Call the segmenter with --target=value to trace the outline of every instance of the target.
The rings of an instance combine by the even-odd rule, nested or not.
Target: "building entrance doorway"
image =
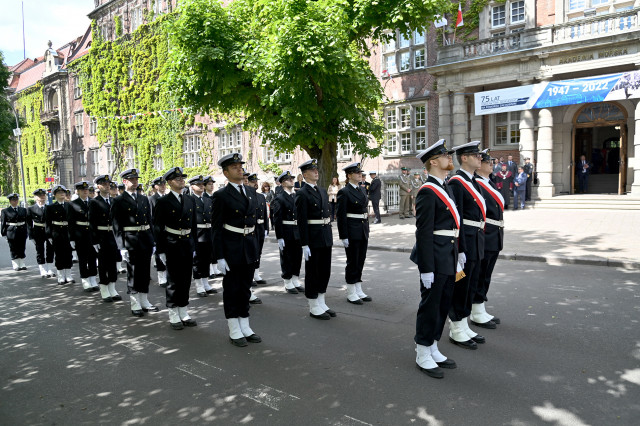
[[[576,115],[574,121],[572,167],[572,193],[584,192],[594,194],[599,193],[624,194],[626,183],[626,117],[623,109],[614,103],[599,103],[585,106]]]

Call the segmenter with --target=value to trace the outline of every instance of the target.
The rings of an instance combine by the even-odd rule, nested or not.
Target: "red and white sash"
[[[434,192],[439,198],[449,209],[453,217],[455,222],[458,229],[460,228],[460,217],[456,207],[455,203],[443,189],[437,185],[428,182],[421,186],[421,188],[428,188],[434,191]]]
[[[501,209],[501,211],[504,211],[504,199],[500,192],[499,192],[495,189],[487,182],[482,178],[476,180],[480,186],[481,186],[491,195],[493,199],[497,202]]]
[[[486,221],[486,206],[484,198],[475,188],[473,185],[472,185],[462,177],[458,175],[450,177],[450,181],[455,179],[455,180],[460,182],[470,194],[474,199],[474,200],[480,209],[483,217],[483,220]]]

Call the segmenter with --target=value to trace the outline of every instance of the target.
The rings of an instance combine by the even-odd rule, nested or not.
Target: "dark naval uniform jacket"
[[[52,204],[45,207],[45,221],[47,238],[51,238],[55,246],[59,241],[69,243],[70,239],[68,223],[68,216],[69,202],[59,203],[57,201]],[[67,223],[67,225],[57,225],[52,222]]]
[[[503,249],[504,228],[488,223],[485,226],[485,234],[484,247],[485,251],[499,252]],[[486,218],[498,221],[503,221],[503,211],[501,207],[489,191],[480,185],[481,192],[485,199],[486,209]],[[484,179],[480,177],[475,178],[478,180],[482,179],[484,183],[488,185],[497,192],[501,192],[497,188],[494,182],[489,179]]]
[[[273,204],[273,218],[275,231],[277,239],[284,239],[286,244],[287,241],[300,241],[300,234],[297,225],[284,225],[282,221],[296,221],[297,219],[295,201],[295,193],[290,195],[283,190],[275,198]]]
[[[43,241],[47,239],[46,232],[46,227],[44,213],[47,206],[45,205],[39,207],[36,203],[27,209],[27,228],[29,239],[37,241]]]
[[[295,200],[296,210],[296,214],[298,218],[298,227],[300,235],[300,242],[302,246],[317,247],[331,247],[333,244],[332,229],[330,223],[321,225],[317,224],[309,224],[308,220],[328,220],[330,216],[328,197],[326,190],[316,185],[314,190],[313,186],[307,184],[297,191]]]
[[[459,242],[459,251],[465,253],[467,261],[480,261],[484,256],[484,245],[485,235],[484,230],[474,226],[464,225],[465,220],[480,222],[485,220],[482,212],[475,199],[463,185],[455,179],[450,179],[448,185],[453,193],[457,208],[462,220]],[[472,186],[481,194],[479,185],[474,180],[472,181],[464,171],[458,170],[455,176],[459,176]]]
[[[116,251],[118,247],[112,229],[108,230],[111,226],[110,211],[115,199],[110,197],[109,205],[107,202],[99,193],[97,196],[89,200],[89,221],[91,228],[91,232],[94,245],[99,244],[103,250],[108,245]]]
[[[149,201],[147,197],[139,195],[135,199],[126,191],[114,199],[111,208],[110,212],[114,236],[119,250],[139,250],[147,253],[151,255],[155,244],[153,234],[151,228],[151,209]],[[147,226],[150,228],[143,231],[136,231],[126,230],[125,227],[140,227]]]
[[[369,237],[369,222],[368,218],[358,218],[348,217],[347,214],[356,214],[361,216],[368,213],[368,199],[366,194],[364,185],[360,185],[355,189],[351,183],[347,183],[344,187],[339,190],[337,196],[337,220],[339,236],[341,240],[347,239],[352,240],[367,240]]]
[[[259,259],[259,250],[255,227],[257,223],[256,213],[258,200],[256,190],[244,185],[245,197],[238,191],[235,186],[230,183],[215,192],[213,196],[213,215],[212,219],[213,227],[214,249],[218,259],[224,259],[230,265],[246,265],[256,263]],[[224,228],[224,224],[241,229],[254,227],[254,232],[242,233],[234,232]]]
[[[171,248],[179,248],[185,250],[195,251],[195,240],[198,232],[195,202],[191,196],[187,195],[182,195],[182,204],[174,194],[170,191],[169,193],[159,198],[154,211],[153,226],[157,250],[158,253],[166,253],[171,251]],[[166,227],[176,231],[185,230],[190,230],[190,233],[185,235],[177,235],[166,230]]]
[[[269,219],[266,198],[263,194],[256,192],[257,199],[256,220],[257,225],[256,229],[259,247],[262,248],[265,238],[265,230],[269,230]]]
[[[204,192],[202,197],[195,196],[195,194],[191,196],[194,202],[196,217],[196,223],[205,225],[207,224],[212,225],[213,207],[213,200]],[[202,243],[209,242],[213,250],[213,235],[212,228],[198,227],[195,239],[196,242]]]
[[[9,207],[3,209],[1,214],[2,218],[1,221],[2,225],[1,230],[1,235],[6,236],[8,240],[18,240],[23,239],[26,241],[28,233],[27,228],[27,210],[19,205],[16,209]],[[13,225],[9,225],[9,223],[23,223],[23,225],[17,226]]]
[[[68,218],[70,239],[78,244],[89,245],[93,245],[92,241],[92,237],[89,224],[89,205],[87,200],[86,204],[81,198],[77,198],[69,203],[69,214]]]
[[[374,202],[379,201],[380,201],[381,197],[381,183],[380,179],[377,177],[371,181],[368,194],[369,199]]]

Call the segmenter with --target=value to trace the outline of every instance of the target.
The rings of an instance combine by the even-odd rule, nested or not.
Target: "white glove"
[[[48,239],[49,244],[53,245],[53,242],[51,238]],[[6,239],[6,236],[5,237]]]
[[[192,256],[194,259],[196,256],[196,251],[193,251]]]
[[[309,246],[307,245],[303,246],[302,246],[304,258],[305,258],[305,261],[308,261],[310,256],[311,256],[311,252]]]
[[[72,250],[75,250],[75,243],[74,241],[70,241],[70,243]]]
[[[159,254],[158,256],[163,263],[164,264],[166,265],[166,254],[164,253]]]
[[[465,253],[461,252],[462,253],[459,253],[458,263],[460,264],[463,269],[466,262],[466,257]]]
[[[265,239],[268,235],[268,230],[265,230]]]
[[[218,259],[217,264],[218,269],[222,275],[226,275],[226,271],[230,271],[229,267],[227,264],[225,259]]]
[[[123,260],[124,261],[129,262],[129,254],[128,250],[124,249],[125,250],[120,250],[121,256]]]
[[[428,273],[421,273],[420,276],[422,282],[426,289],[430,289],[434,280],[434,275],[433,271]]]
[[[284,239],[279,239],[277,240],[278,242],[279,250],[283,250],[285,246],[285,242]]]
[[[347,239],[343,239],[342,242],[344,247],[347,248],[349,247],[349,240]]]
[[[94,246],[93,244],[93,247],[96,252],[100,250],[100,246],[99,244],[95,244]]]
[[[156,247],[155,244],[152,248],[152,257],[156,252]]]

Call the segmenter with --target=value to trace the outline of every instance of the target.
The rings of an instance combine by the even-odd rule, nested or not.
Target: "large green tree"
[[[11,138],[15,124],[15,120],[11,105],[7,97],[7,91],[8,81],[11,74],[4,61],[4,55],[0,50],[0,157],[3,161],[0,161],[0,189],[4,192],[8,192],[12,189],[9,178],[11,171],[15,164],[14,157],[14,147],[16,142]]]
[[[178,98],[179,104],[192,106],[203,112],[215,111],[242,118],[245,129],[259,132],[262,138],[278,151],[291,151],[299,146],[318,161],[321,172],[321,183],[327,185],[336,171],[336,153],[338,144],[352,144],[355,151],[365,156],[379,155],[384,127],[378,116],[383,100],[383,87],[370,69],[367,59],[371,43],[384,38],[384,30],[399,28],[410,30],[426,27],[436,14],[451,7],[449,0],[236,0],[226,7],[216,0],[187,0],[182,3],[169,29],[171,36],[171,59],[167,82],[169,88]]]

